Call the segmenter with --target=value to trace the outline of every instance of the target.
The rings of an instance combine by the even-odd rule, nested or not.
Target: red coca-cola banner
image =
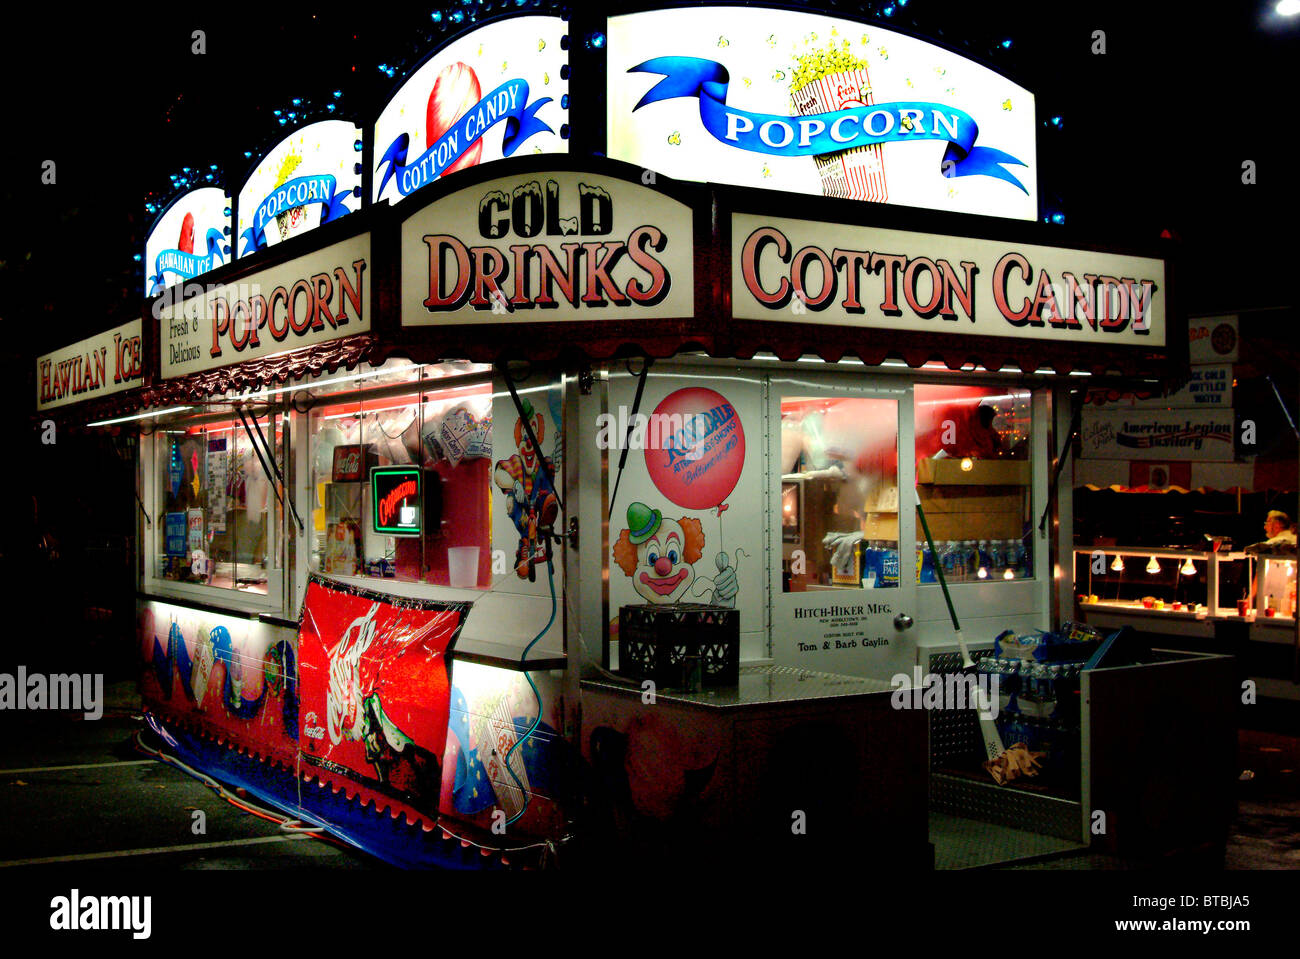
[[[449,656],[471,604],[405,599],[349,587],[312,575],[307,591],[299,632],[301,708],[300,746],[304,772],[315,766],[315,777],[352,790],[354,784],[397,800],[416,811],[434,817],[437,813],[450,709]]]

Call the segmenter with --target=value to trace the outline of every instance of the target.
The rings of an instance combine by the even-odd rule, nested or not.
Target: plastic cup
[[[477,586],[480,547],[450,547],[448,553],[449,583],[451,587],[468,588],[473,588]]]
[[[1249,601],[1245,599],[1237,600],[1237,612],[1239,616],[1243,617],[1247,616],[1249,609]]]

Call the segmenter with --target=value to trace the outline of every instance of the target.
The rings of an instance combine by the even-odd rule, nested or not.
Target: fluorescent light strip
[[[554,387],[551,385],[546,385],[519,390],[515,390],[518,395],[522,395],[539,392],[544,392]],[[511,394],[507,391],[503,392],[495,392],[491,394],[491,398],[495,399],[505,397]]]
[[[353,417],[359,418],[364,415],[368,415],[388,411],[412,409],[417,403],[412,402],[395,406],[368,409],[329,415],[321,418],[325,420]]]
[[[272,396],[294,391],[378,376],[421,369],[424,364],[412,364],[407,366],[388,369],[373,369],[366,372],[316,381],[306,382],[266,391],[258,395]],[[245,391],[245,396],[252,395],[252,391]]]
[[[108,425],[160,416],[165,414],[187,410],[193,408],[189,406],[179,406],[175,407],[152,411],[135,415],[112,419],[87,423],[86,426],[99,426]]]
[[[409,409],[419,404],[429,405],[436,403],[443,403],[466,399],[484,398],[484,393],[463,393],[459,395],[423,399],[393,406],[374,408],[364,408],[357,411],[333,414],[321,418],[325,420],[354,417],[387,411]],[[518,391],[521,394],[542,391],[550,387],[537,387]],[[446,391],[473,389],[472,387],[447,387]],[[492,397],[505,396],[509,393],[492,394]]]

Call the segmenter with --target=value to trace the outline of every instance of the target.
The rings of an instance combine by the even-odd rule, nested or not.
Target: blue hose
[[[505,760],[506,769],[514,780],[524,797],[524,804],[516,814],[505,822],[508,827],[523,816],[527,809],[530,801],[530,796],[510,764],[510,757],[527,741],[540,725],[542,716],[542,700],[539,691],[531,677],[530,672],[525,669],[524,674],[533,692],[537,702],[537,716],[532,725],[516,742],[507,753]],[[553,562],[548,551],[547,564],[548,580],[552,606],[550,616],[545,626],[525,648],[521,656],[520,664],[525,666],[529,651],[549,630],[554,622],[557,610],[557,602],[554,584]]]

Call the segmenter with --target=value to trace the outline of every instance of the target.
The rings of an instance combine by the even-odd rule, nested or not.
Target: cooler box
[[[734,686],[739,682],[739,613],[735,609],[699,604],[645,605],[621,606],[619,616],[619,673],[637,680],[650,679],[663,688],[680,688],[686,685],[687,657],[699,656],[701,682],[705,687]]]

